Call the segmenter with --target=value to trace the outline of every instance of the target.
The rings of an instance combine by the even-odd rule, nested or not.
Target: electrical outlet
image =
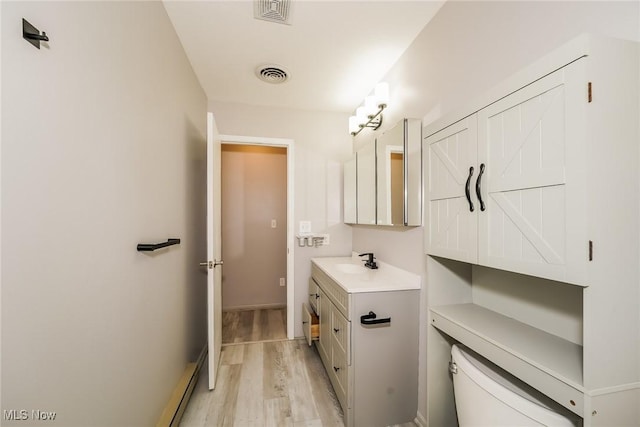
[[[286,283],[285,280],[285,278],[280,278],[279,285],[282,287],[284,287]]]
[[[323,241],[322,245],[325,246],[329,245],[330,243],[330,235],[328,234],[320,234],[316,235],[319,237],[323,237]]]
[[[276,219],[272,219],[271,222],[271,228],[275,228],[277,227],[277,223]]]

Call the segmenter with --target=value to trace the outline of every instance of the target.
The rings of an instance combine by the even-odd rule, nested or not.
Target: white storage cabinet
[[[630,42],[610,40],[584,35],[572,41],[518,73],[482,97],[423,129],[423,144],[425,179],[425,238],[430,322],[438,331],[430,327],[428,334],[428,378],[430,394],[438,381],[447,382],[447,374],[439,371],[452,342],[462,342],[582,417],[586,425],[640,425],[639,301],[639,132],[638,44]],[[555,281],[558,287],[578,285],[573,302],[581,304],[580,335],[567,339],[541,324],[547,307],[527,308],[527,314],[501,313],[501,309],[478,302],[475,288],[477,269],[474,264]],[[429,398],[430,423],[456,423],[451,399],[444,401],[432,394]],[[511,298],[524,308],[535,295],[535,286],[519,291],[515,282],[513,289],[484,295],[485,301]],[[455,264],[442,258],[461,261]]]

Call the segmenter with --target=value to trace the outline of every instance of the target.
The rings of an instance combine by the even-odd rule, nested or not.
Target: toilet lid
[[[482,387],[481,382],[487,383],[486,378],[483,381],[482,374],[491,381],[500,385],[509,391],[539,407],[553,413],[552,416],[573,420],[580,418],[559,404],[490,361],[466,348],[457,345],[453,345],[452,350],[452,359],[466,374]],[[503,398],[497,396],[495,397],[505,402],[510,400],[508,396]],[[488,390],[491,386],[483,387]],[[496,390],[495,383],[493,389]]]

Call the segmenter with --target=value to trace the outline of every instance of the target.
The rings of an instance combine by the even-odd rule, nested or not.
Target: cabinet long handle
[[[154,243],[139,243],[137,246],[137,251],[154,251],[166,247],[180,244],[180,239],[176,238],[170,238],[165,242],[158,243],[152,244]]]
[[[465,189],[465,194],[469,204],[469,208],[470,212],[474,212],[474,206],[471,200],[470,191],[470,185],[471,179],[473,175],[474,169],[472,165],[469,169],[469,174],[466,182]]]
[[[362,324],[365,325],[371,325],[389,323],[391,322],[391,318],[382,318],[378,319],[375,317],[377,317],[375,313],[371,311],[366,315],[362,315],[360,318]]]
[[[481,179],[483,175],[485,169],[485,165],[483,162],[480,166],[480,169],[478,177],[476,181],[476,194],[480,204],[480,207],[481,211],[485,211],[485,204],[483,200],[482,201],[481,186]]]

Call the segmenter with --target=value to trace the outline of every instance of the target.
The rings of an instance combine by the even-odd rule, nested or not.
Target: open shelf
[[[470,303],[431,307],[431,324],[438,329],[482,355],[575,413],[582,416],[584,395],[583,380],[583,350],[581,346],[475,304]]]

